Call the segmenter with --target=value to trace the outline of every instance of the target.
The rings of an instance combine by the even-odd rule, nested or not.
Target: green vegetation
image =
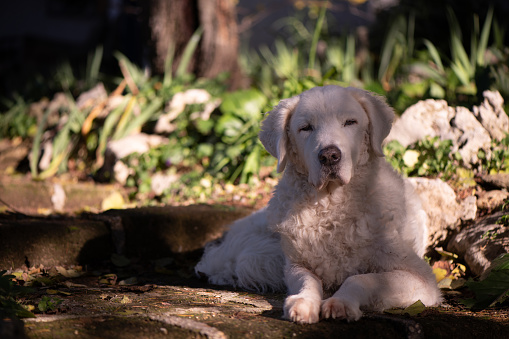
[[[450,179],[456,172],[461,160],[461,156],[457,152],[452,154],[452,140],[446,140],[440,141],[438,137],[432,138],[428,137],[405,149],[399,142],[395,141],[390,142],[385,148],[387,159],[392,165],[396,169],[401,173],[408,176],[438,176],[446,180]]]
[[[499,172],[503,172],[505,173],[509,172],[509,135],[505,135],[507,136],[499,142],[492,142],[490,150],[491,154],[487,154],[484,151],[480,150],[478,155],[483,171],[490,174]]]
[[[121,77],[110,77],[100,73],[103,51],[100,46],[89,57],[84,76],[78,78],[68,63],[62,65],[47,85],[51,88],[59,88],[64,94],[57,100],[34,98],[3,98],[1,104],[6,110],[0,114],[0,138],[20,138],[33,140],[29,159],[32,178],[40,180],[68,172],[71,167],[95,176],[103,166],[107,141],[117,140],[139,131],[152,132],[158,119],[172,110],[170,103],[178,94],[191,89],[203,89],[211,97],[205,102],[184,104],[183,110],[176,113],[171,121],[172,131],[167,133],[168,143],[141,154],[133,154],[122,160],[130,170],[126,185],[133,188],[132,198],[152,198],[156,195],[182,196],[207,194],[216,183],[256,183],[260,170],[274,165],[274,161],[263,148],[257,137],[263,113],[269,111],[280,99],[289,97],[316,86],[330,84],[351,85],[364,88],[386,96],[398,113],[419,100],[430,98],[446,99],[451,105],[470,105],[478,102],[482,89],[498,89],[505,98],[509,99],[509,51],[504,45],[505,30],[493,17],[493,10],[489,10],[481,25],[478,17],[473,15],[473,31],[462,32],[453,12],[449,11],[450,51],[440,51],[431,41],[415,36],[416,15],[399,16],[388,28],[381,50],[373,52],[360,45],[353,34],[337,37],[329,36],[326,6],[315,3],[306,8],[314,19],[307,27],[304,20],[288,18],[279,23],[288,36],[285,40],[277,40],[273,49],[264,46],[258,52],[250,51],[242,54],[241,63],[252,84],[251,88],[228,93],[226,86],[227,73],[212,79],[198,79],[185,71],[202,35],[202,30],[198,29],[189,42],[175,73],[171,73],[175,50],[170,45],[164,75],[149,76],[120,53],[116,53]],[[462,165],[460,157],[451,153],[452,142],[428,138],[406,148],[392,142],[384,149],[389,160],[398,171],[409,176],[430,176],[451,179]],[[509,170],[509,137],[493,145],[491,152],[479,152],[482,172]],[[86,103],[76,103],[79,95],[101,83],[110,88],[106,96]],[[157,172],[177,179],[157,194],[151,191],[152,177]],[[43,167],[40,160],[43,154],[48,161]],[[106,179],[110,179],[111,173],[103,173]]]
[[[30,289],[19,285],[14,282],[15,275],[6,274],[7,271],[3,270],[4,271],[0,271],[0,317],[13,317],[15,316],[24,318],[29,317],[35,317],[35,315],[20,304],[17,299],[23,295],[31,291]]]
[[[495,306],[499,306],[507,302],[509,295],[509,254],[504,254],[493,261],[489,274],[483,279],[479,281],[469,280],[465,285],[474,293],[475,298],[463,300],[464,305],[475,310],[479,310]]]

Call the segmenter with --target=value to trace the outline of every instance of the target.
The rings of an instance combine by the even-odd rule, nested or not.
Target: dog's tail
[[[229,285],[259,292],[280,291],[285,291],[283,268],[284,264],[284,257],[280,243],[279,236],[267,229],[266,211],[263,209],[245,218],[239,220],[233,224],[223,238],[219,241],[211,242],[206,246],[204,255],[195,268],[196,274],[207,276],[210,283],[218,285]]]

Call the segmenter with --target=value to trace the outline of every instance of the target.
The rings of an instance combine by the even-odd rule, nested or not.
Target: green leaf
[[[193,34],[186,46],[183,53],[178,67],[176,71],[176,78],[182,78],[187,72],[188,66],[201,38],[203,32],[203,28],[200,26]]]
[[[465,305],[471,305],[471,308],[475,310],[481,310],[505,302],[509,297],[509,253],[506,253],[493,261],[489,274],[485,279],[477,282],[470,279],[465,285],[475,294],[475,302],[467,301],[464,302]]]
[[[236,116],[242,118],[247,121],[250,120],[254,120],[258,121],[262,119],[262,113],[267,101],[266,96],[256,89],[250,89],[231,93],[225,96],[220,106],[220,110],[225,114]]]
[[[39,303],[38,306],[39,311],[44,312],[56,310],[63,300],[59,298],[55,297],[52,297],[44,296]]]
[[[402,315],[407,314],[411,316],[415,316],[421,313],[426,309],[425,305],[421,302],[421,300],[416,301],[416,302],[409,306],[404,309],[392,309],[386,310],[383,312],[393,314],[398,314]]]
[[[507,253],[505,254],[500,256],[493,261],[491,265],[493,268],[490,270],[493,271],[508,271],[509,273],[509,253]]]
[[[486,64],[485,59],[486,52],[488,43],[493,15],[493,7],[490,7],[487,14],[484,25],[482,30],[477,53],[477,64],[483,66]]]
[[[234,139],[238,137],[243,126],[243,121],[236,117],[228,114],[229,115],[223,115],[218,121],[215,127],[215,132],[219,135],[223,135],[222,140],[227,143],[231,143]]]
[[[444,68],[440,55],[438,51],[432,42],[426,39],[425,38],[424,42],[433,61],[437,67],[439,71],[444,72]]]
[[[259,147],[255,147],[255,148],[249,155],[246,160],[243,170],[242,169],[241,183],[247,183],[250,175],[258,173],[260,168],[260,149]]]
[[[41,121],[38,126],[36,135],[35,136],[33,142],[30,160],[30,166],[31,174],[33,178],[37,177],[38,173],[38,168],[40,152],[40,147],[42,136],[44,132],[47,122],[50,111],[49,107],[45,112]]]
[[[315,61],[317,50],[317,46],[323,25],[327,8],[327,4],[323,3],[321,7],[318,19],[315,28],[312,39],[310,52],[309,55],[308,68],[310,69],[314,69],[315,65]]]

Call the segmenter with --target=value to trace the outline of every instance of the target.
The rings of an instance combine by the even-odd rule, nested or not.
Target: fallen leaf
[[[123,209],[125,205],[125,202],[123,196],[118,192],[113,192],[102,201],[101,206],[102,210],[104,211],[112,209]]]
[[[384,312],[391,314],[399,314],[404,315],[402,314],[407,314],[411,316],[415,316],[423,312],[426,308],[424,304],[419,300],[413,304],[404,309],[393,309],[385,310]]]
[[[125,279],[123,280],[118,283],[118,285],[133,285],[138,283],[138,281],[136,277],[131,277],[127,279]]]
[[[107,274],[101,277],[100,278],[99,283],[102,284],[115,285],[117,280],[117,278],[116,274]]]
[[[84,272],[80,272],[74,269],[65,269],[64,267],[60,266],[55,266],[55,268],[59,274],[60,274],[65,277],[70,278],[74,278],[79,277],[84,274],[82,273]]]
[[[124,295],[124,296],[120,302],[120,303],[125,304],[131,303],[133,301],[126,295]]]
[[[441,248],[438,247],[434,249],[438,252],[441,256],[446,258],[447,259],[457,259],[458,257],[458,255],[454,253],[446,251]]]
[[[433,272],[436,278],[436,281],[437,283],[443,280],[448,274],[447,270],[442,268],[436,267],[437,268],[433,268]]]
[[[71,293],[58,290],[50,289],[49,288],[46,292],[47,294],[52,295],[60,294],[69,296],[70,294],[71,296]]]
[[[446,279],[444,276],[444,278],[438,281],[438,286],[441,289],[452,289],[451,287],[453,280],[451,277],[447,277]],[[438,280],[438,278],[436,279]]]

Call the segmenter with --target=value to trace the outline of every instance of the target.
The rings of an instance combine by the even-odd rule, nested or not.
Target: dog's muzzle
[[[335,146],[328,146],[324,148],[318,153],[318,159],[321,165],[324,166],[332,167],[336,165],[340,162],[341,158],[341,152],[339,148]]]

